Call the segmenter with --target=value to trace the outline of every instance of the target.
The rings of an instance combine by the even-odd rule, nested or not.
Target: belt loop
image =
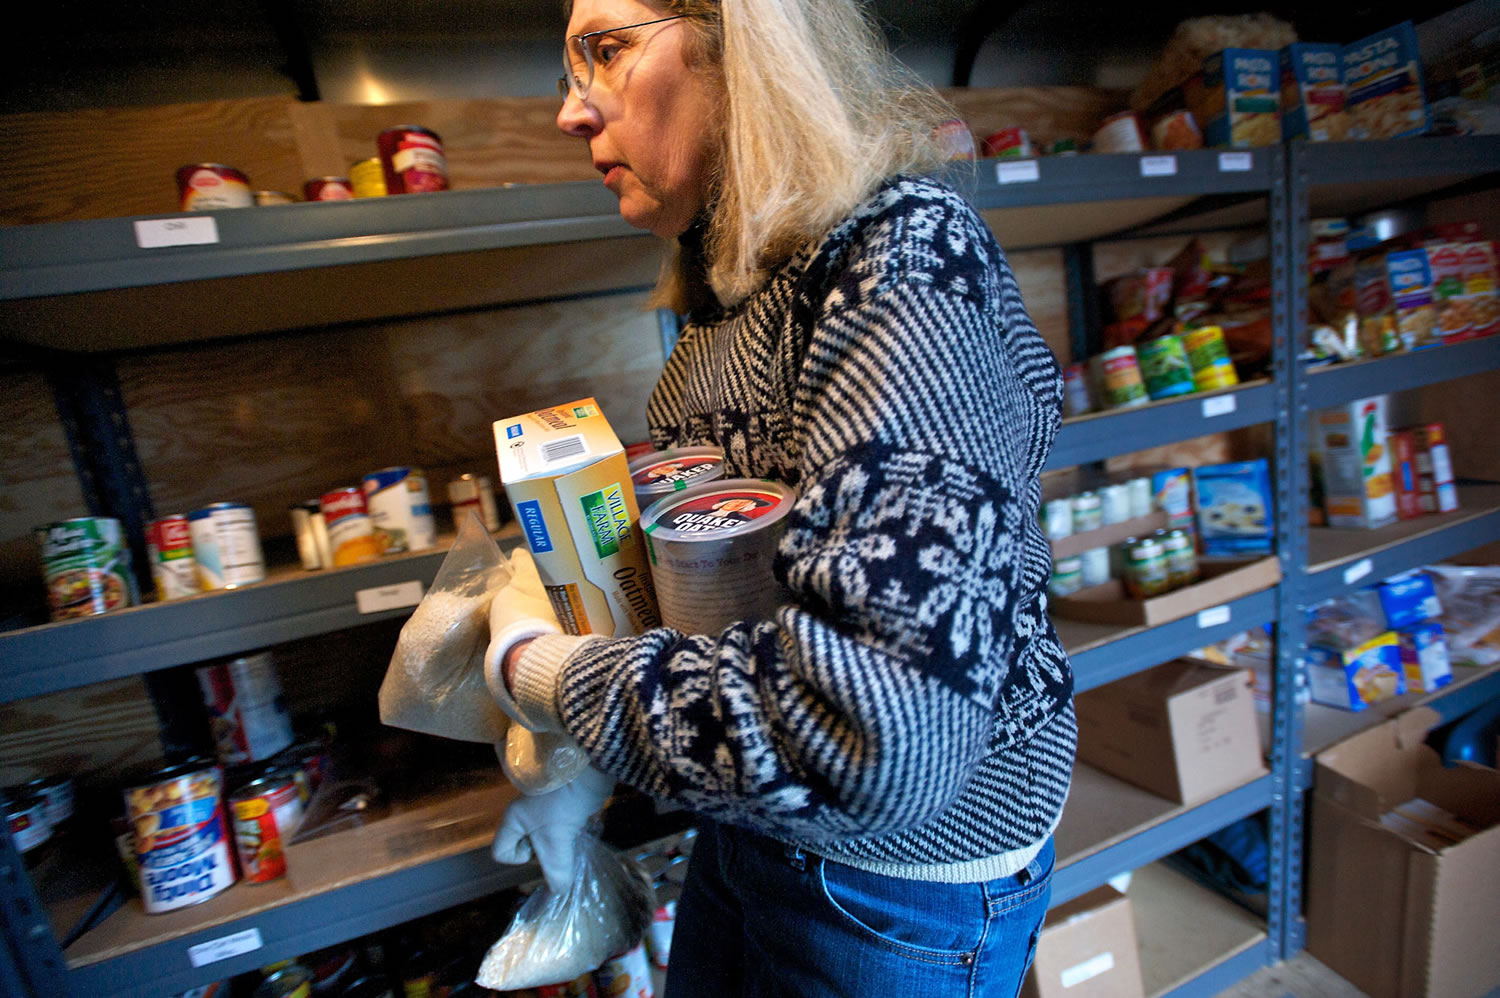
[[[793,845],[787,845],[785,848],[785,853],[788,863],[795,869],[799,871],[804,871],[806,866],[805,855],[803,851],[799,846]]]

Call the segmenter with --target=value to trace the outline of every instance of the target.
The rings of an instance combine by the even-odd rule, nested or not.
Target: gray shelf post
[[[0,926],[3,947],[0,951],[0,984],[4,994],[27,998],[72,994],[64,955],[36,893],[23,858],[16,848],[7,826],[0,829]]]
[[[1278,588],[1272,704],[1272,806],[1270,812],[1270,899],[1268,927],[1274,959],[1285,959],[1302,949],[1304,934],[1301,906],[1304,781],[1299,778],[1303,716],[1297,696],[1305,660],[1305,602],[1303,596],[1308,550],[1308,489],[1305,438],[1307,412],[1305,379],[1298,345],[1307,307],[1305,272],[1308,248],[1308,190],[1299,141],[1275,147],[1270,209],[1275,381],[1277,393],[1275,474],[1277,511],[1277,548],[1284,578]]]

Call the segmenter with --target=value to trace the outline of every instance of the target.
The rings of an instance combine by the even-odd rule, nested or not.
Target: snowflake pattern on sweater
[[[880,189],[822,241],[795,256],[738,307],[688,323],[650,401],[648,417],[657,446],[719,445],[726,451],[726,476],[775,478],[799,489],[773,568],[790,597],[773,620],[744,620],[715,635],[684,635],[667,629],[584,646],[564,665],[559,706],[568,728],[601,767],[650,794],[849,862],[904,865],[965,863],[1035,846],[1053,829],[1068,790],[1075,740],[1071,670],[1045,610],[1051,558],[1037,522],[1041,471],[1061,419],[1058,364],[1028,318],[1010,267],[982,221],[958,194],[931,179],[897,178]]]

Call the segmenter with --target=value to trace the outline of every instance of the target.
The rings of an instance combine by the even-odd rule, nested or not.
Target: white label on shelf
[[[144,249],[189,245],[215,244],[220,241],[215,218],[209,214],[197,217],[137,220],[133,223],[138,247]]]
[[[1039,167],[1036,160],[1024,160],[1016,162],[1002,162],[997,165],[997,180],[1002,185],[1016,183],[1035,182],[1039,180]]]
[[[262,948],[263,942],[258,927],[245,930],[192,946],[188,947],[188,956],[193,967],[197,968]]]
[[[360,614],[367,614],[415,606],[419,604],[424,594],[424,584],[417,579],[408,582],[356,591],[356,601]]]
[[[1218,157],[1218,168],[1220,172],[1248,172],[1252,169],[1253,161],[1252,153],[1247,152],[1221,152]]]
[[[1227,605],[1221,605],[1200,611],[1197,615],[1197,623],[1200,630],[1221,625],[1229,622],[1231,618],[1231,608]]]
[[[1114,969],[1115,961],[1112,952],[1107,951],[1069,968],[1060,971],[1059,980],[1062,987],[1068,989]]]
[[[1372,561],[1366,558],[1346,568],[1343,574],[1344,585],[1350,585],[1364,578],[1372,573],[1374,568]]]
[[[1160,155],[1158,156],[1143,156],[1140,160],[1140,173],[1142,177],[1174,176],[1177,172],[1177,158],[1172,155]]]
[[[1202,400],[1202,418],[1212,418],[1229,414],[1235,412],[1237,408],[1237,394],[1229,394],[1228,395],[1216,396]]]

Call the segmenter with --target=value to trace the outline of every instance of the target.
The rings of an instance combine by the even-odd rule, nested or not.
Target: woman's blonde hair
[[[857,0],[643,0],[667,13],[684,15],[693,33],[686,55],[691,69],[710,74],[721,104],[719,150],[709,188],[708,216],[700,247],[692,240],[679,242],[660,279],[652,304],[681,312],[707,301],[710,290],[725,305],[738,302],[762,284],[767,274],[808,242],[824,235],[887,179],[902,172],[927,172],[943,166],[949,157],[935,134],[939,123],[958,116],[952,106],[895,59]]]

